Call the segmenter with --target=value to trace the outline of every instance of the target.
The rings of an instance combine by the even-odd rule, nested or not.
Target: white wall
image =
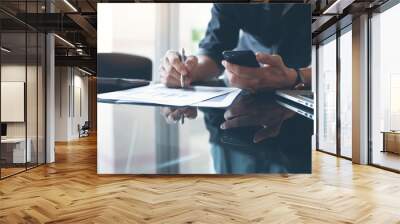
[[[25,88],[25,82],[7,82],[1,81],[1,108],[3,108],[1,111],[1,122],[24,122],[24,116]]]
[[[74,91],[75,97],[74,95],[75,103],[75,108],[74,106],[75,113],[73,113],[72,126],[72,133],[73,138],[75,138],[79,137],[79,133],[77,128],[78,124],[83,125],[85,121],[88,121],[88,77],[86,76],[82,76],[82,73],[78,73],[78,76],[75,69],[74,81],[75,93]],[[79,89],[80,93],[78,93],[77,89],[78,91]],[[80,103],[78,102],[80,99]],[[81,111],[78,110],[81,109]]]
[[[36,85],[36,80],[31,80],[30,74],[36,74],[36,67],[32,66],[28,66],[15,64],[7,64],[1,66],[1,81],[7,82],[8,81],[26,82],[25,78],[26,74],[26,70],[28,73],[29,85]],[[28,126],[28,136],[29,138],[30,128],[34,128],[31,130],[36,130],[36,121],[37,117],[36,113],[32,113],[32,111],[36,111],[36,88],[27,88],[28,92],[27,93],[27,104],[32,107],[28,110],[27,117],[29,123]],[[7,122],[7,133],[8,137],[25,137],[25,130],[26,122]],[[7,110],[7,108],[1,108],[1,110]],[[33,120],[35,124],[32,124]],[[30,103],[34,102],[34,104]]]
[[[1,68],[1,81],[8,82],[6,81],[11,81],[26,82],[25,78],[26,72],[25,68],[26,69],[25,65],[11,64],[7,64],[9,65],[2,65]],[[10,122],[12,123],[7,123],[7,133],[8,137],[24,137],[25,135],[25,123],[23,122]],[[7,110],[7,108],[1,108],[1,110]],[[33,69],[30,67],[28,67],[28,70]]]
[[[44,76],[41,66],[35,66],[16,63],[10,63],[8,64],[2,64],[1,69],[1,82],[23,82],[26,86],[25,90],[21,90],[20,94],[24,94],[26,90],[26,107],[25,102],[21,102],[24,104],[21,108],[18,108],[20,113],[26,114],[26,120],[23,119],[21,122],[7,122],[7,138],[24,138],[26,135],[29,140],[29,148],[31,149],[32,161],[36,162],[36,158],[39,158],[39,163],[44,163],[45,138],[44,140],[45,128],[44,102],[45,98],[44,93],[45,93],[44,86]],[[1,112],[16,113],[15,108],[6,107],[3,105]],[[2,88],[2,93],[6,95],[2,95],[2,98],[8,98],[7,93],[4,93]],[[39,156],[36,156],[38,152]]]
[[[55,100],[55,141],[68,141],[79,138],[78,125],[83,125],[88,119],[88,77],[75,68],[69,67],[56,67]]]
[[[69,129],[68,120],[70,115],[69,108],[69,86],[71,82],[70,79],[69,68],[65,67],[56,67],[55,70],[55,141],[66,141],[70,138],[68,137]]]

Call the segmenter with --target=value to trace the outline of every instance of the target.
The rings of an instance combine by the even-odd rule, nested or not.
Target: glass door
[[[340,89],[339,93],[340,101],[340,108],[339,106],[340,114],[340,156],[348,158],[352,158],[352,30],[350,25],[341,31],[341,35],[339,39],[339,46],[340,78]]]
[[[31,153],[27,139],[26,96],[27,87],[26,83],[27,79],[27,68],[26,64],[27,58],[27,50],[26,46],[27,38],[25,31],[17,32],[4,32],[4,29],[1,35],[1,88],[1,122],[2,126],[1,153],[1,174],[2,178],[8,176],[21,172],[26,170],[26,162],[31,162]]]
[[[400,93],[400,69],[398,57],[400,50],[400,42],[399,44],[400,34],[397,29],[400,18],[400,3],[382,12],[374,14],[371,20],[371,74],[370,85],[371,89],[370,98],[370,138],[371,142],[370,157],[370,162],[375,165],[395,170],[400,171],[400,103],[399,99]]]
[[[317,123],[318,127],[317,140],[317,149],[330,153],[336,154],[337,146],[337,133],[336,112],[337,90],[336,86],[337,80],[337,68],[336,63],[337,59],[336,35],[329,38],[320,44],[317,51],[317,61],[318,65],[317,76],[318,84],[317,100],[318,118]]]
[[[27,128],[27,149],[29,157],[27,163],[27,169],[37,166],[38,161],[38,140],[37,138],[38,130],[38,69],[37,62],[38,64],[38,37],[37,32],[32,31],[28,29],[27,36],[27,63],[26,67],[27,75],[26,85],[27,93],[26,98]]]
[[[0,104],[1,133],[0,156],[0,178],[4,178],[37,166],[37,165],[45,163],[45,94],[46,90],[45,81],[45,61],[46,57],[45,46],[46,42],[44,34],[32,27],[28,25],[0,12],[0,42],[1,49],[0,66],[1,95]],[[17,3],[17,13],[41,13],[45,12],[44,1],[22,2]],[[0,7],[11,3],[1,2]]]

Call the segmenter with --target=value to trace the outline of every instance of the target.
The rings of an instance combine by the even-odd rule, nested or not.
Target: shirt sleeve
[[[208,25],[206,33],[204,37],[199,44],[199,54],[207,56],[214,60],[220,69],[223,70],[223,67],[221,63],[223,59],[222,52],[226,50],[230,50],[236,47],[238,41],[239,35],[239,26],[233,17],[231,12],[230,13],[231,7],[227,4],[214,4],[211,13],[211,19]]]
[[[290,68],[303,68],[308,67],[311,63],[311,54],[312,44],[311,42],[312,38],[311,27],[312,16],[311,9],[310,5],[306,4],[296,4],[285,16],[282,20],[281,24],[285,24],[285,28],[282,32],[282,34],[280,38],[282,41],[278,48],[278,52],[283,58],[286,65]]]

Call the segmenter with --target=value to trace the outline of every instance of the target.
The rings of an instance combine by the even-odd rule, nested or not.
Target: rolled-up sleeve
[[[205,36],[199,44],[199,54],[207,56],[214,60],[221,70],[223,69],[221,62],[223,59],[222,52],[226,50],[230,50],[236,47],[238,41],[239,35],[239,26],[232,16],[230,16],[232,8],[227,4],[214,4],[214,5],[211,11],[212,16],[207,28]]]

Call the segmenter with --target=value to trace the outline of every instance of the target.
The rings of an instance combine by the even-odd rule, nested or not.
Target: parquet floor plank
[[[96,174],[96,137],[88,137],[75,142],[56,144],[56,163],[43,166],[0,181],[0,223],[161,223],[375,223],[400,223],[400,175],[368,166],[355,165],[348,161],[318,152],[313,152],[313,175],[251,175],[229,176],[148,176],[122,175],[100,176]]]

